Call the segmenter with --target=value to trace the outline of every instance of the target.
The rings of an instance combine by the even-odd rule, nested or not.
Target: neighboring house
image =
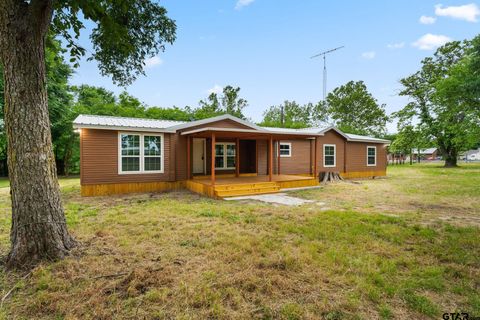
[[[480,148],[476,150],[470,150],[464,153],[461,157],[463,159],[467,161],[480,161]]]
[[[74,127],[80,131],[80,147],[81,159],[80,170],[82,195],[87,196],[135,192],[146,192],[186,188],[213,197],[222,197],[247,194],[275,192],[283,188],[318,185],[318,175],[322,172],[339,172],[345,178],[386,176],[386,147],[390,142],[386,140],[344,133],[334,127],[327,128],[291,129],[261,127],[230,115],[226,115],[190,122],[183,122],[90,115],[80,115],[74,121]]]
[[[415,149],[414,148],[412,157],[414,161],[417,161],[419,154],[420,156],[420,160],[436,160],[439,156],[438,149],[436,148],[428,148],[426,149]]]

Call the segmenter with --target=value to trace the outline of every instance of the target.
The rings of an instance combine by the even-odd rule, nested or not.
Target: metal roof
[[[134,118],[110,116],[86,115],[79,115],[73,122],[74,128],[90,128],[105,129],[140,130],[163,131],[168,132],[173,131],[169,129],[172,127],[177,126],[185,123],[185,122],[166,120],[159,120],[139,118]]]
[[[366,136],[353,134],[345,133],[345,134],[351,142],[352,141],[358,141],[369,142],[386,143],[390,143],[390,141],[389,140],[381,139],[373,137]]]
[[[416,149],[415,148],[414,153],[427,154],[433,154],[436,150],[437,152],[437,148],[428,148],[426,149],[418,149],[420,150]]]
[[[333,126],[325,128],[306,128],[298,129],[284,128],[262,127],[242,119],[226,114],[215,117],[194,121],[187,122],[166,120],[161,120],[137,118],[110,116],[88,115],[79,115],[73,122],[74,128],[76,128],[136,131],[166,132],[173,133],[179,130],[228,119],[250,127],[253,131],[257,131],[261,133],[293,134],[300,135],[310,134],[315,135],[322,135],[329,130],[333,130],[344,137],[348,141],[379,143],[389,144],[391,141],[372,137],[344,133],[340,130]],[[216,129],[209,127],[209,130]],[[220,129],[225,131],[226,129]]]

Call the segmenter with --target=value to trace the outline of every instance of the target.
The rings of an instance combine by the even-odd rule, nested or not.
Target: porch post
[[[277,174],[280,175],[280,140],[277,140],[277,163],[278,161],[277,166]]]
[[[191,177],[191,136],[187,136],[187,179],[190,179]]]
[[[215,184],[215,147],[216,139],[215,134],[216,133],[212,132],[211,137],[212,142],[211,145],[211,185],[214,186]]]
[[[313,174],[314,172],[314,176],[316,179],[317,175],[317,145],[318,139],[319,138],[315,137],[314,144],[314,170]]]
[[[272,181],[273,157],[273,145],[272,136],[269,137],[268,150],[269,148],[268,155],[268,167],[269,179],[270,183]]]
[[[258,139],[256,139],[255,142],[255,148],[256,162],[255,167],[256,165],[256,173],[258,177]]]
[[[236,138],[236,154],[235,152],[236,160],[235,162],[236,166],[236,177],[239,177],[240,169],[240,164],[239,149],[240,151],[239,144],[239,138]]]

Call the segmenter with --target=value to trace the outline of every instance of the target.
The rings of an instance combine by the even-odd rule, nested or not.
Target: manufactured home
[[[276,192],[282,189],[318,185],[320,172],[339,172],[345,179],[386,176],[387,155],[386,148],[390,141],[376,138],[345,133],[334,127],[324,128],[291,129],[262,127],[230,115],[224,115],[196,121],[187,122],[89,115],[80,115],[74,121],[74,126],[80,133],[80,158],[81,192],[83,196],[91,196],[126,193],[186,189],[215,198]]]

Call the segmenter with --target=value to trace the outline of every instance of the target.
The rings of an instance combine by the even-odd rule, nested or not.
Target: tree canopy
[[[433,141],[445,158],[445,166],[456,166],[458,154],[472,147],[480,140],[480,105],[479,74],[478,63],[480,55],[479,47],[480,35],[472,41],[456,41],[450,42],[439,48],[432,57],[428,57],[424,59],[420,70],[401,80],[403,88],[399,95],[408,96],[411,101],[401,110],[395,114],[401,123],[414,124],[424,137],[431,137]]]
[[[385,112],[385,104],[380,105],[377,101],[367,89],[366,84],[362,81],[351,81],[337,88],[327,95],[326,102],[326,110],[331,122],[337,127],[344,132],[363,135],[382,136],[386,133],[386,125],[388,118]]]
[[[296,128],[303,128],[310,127],[321,121],[326,121],[325,115],[318,105],[314,105],[311,103],[301,105],[294,101],[290,101],[286,100],[283,104],[276,106],[272,106],[263,113],[263,119],[260,125],[264,126],[273,127]]]

